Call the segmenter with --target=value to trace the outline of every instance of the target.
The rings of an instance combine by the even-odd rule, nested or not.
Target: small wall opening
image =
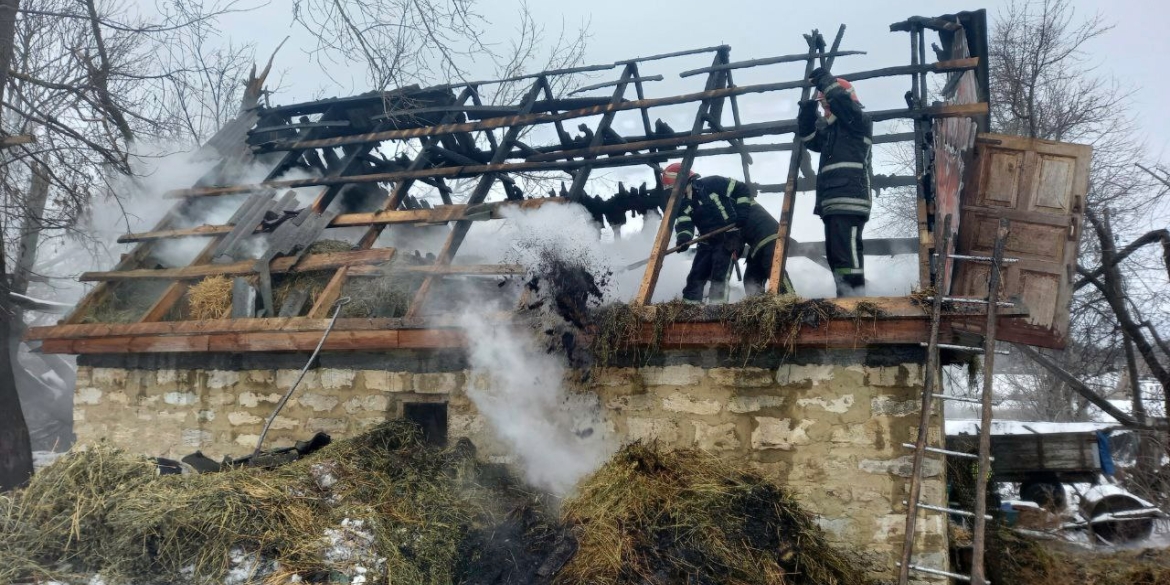
[[[443,447],[447,446],[448,420],[447,403],[404,403],[404,419],[414,423],[420,427],[423,437],[427,444]]]

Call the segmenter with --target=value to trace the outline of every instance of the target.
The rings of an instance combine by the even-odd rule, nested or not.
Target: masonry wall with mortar
[[[604,409],[609,430],[622,440],[655,439],[676,446],[694,446],[748,463],[789,488],[815,515],[831,538],[859,552],[875,577],[888,578],[902,541],[911,457],[901,444],[915,439],[923,372],[918,362],[861,365],[847,355],[825,360],[823,354],[810,363],[781,363],[768,366],[713,366],[667,360],[658,365],[602,368],[572,391],[595,394]],[[137,367],[80,366],[75,397],[75,432],[81,444],[104,439],[131,450],[175,459],[198,449],[215,458],[250,453],[266,417],[300,372],[295,368],[253,369],[254,363],[239,369],[201,369],[173,361]],[[490,383],[486,377],[469,372],[461,359],[415,361],[414,367],[392,370],[398,363],[371,364],[367,369],[352,360],[310,371],[269,432],[269,445],[282,447],[322,429],[337,438],[353,435],[382,421],[402,416],[404,403],[435,402],[447,403],[449,437],[470,437],[484,458],[511,463],[507,448],[494,435],[467,395],[467,388]],[[947,565],[946,522],[940,514],[926,513],[919,521],[919,563],[940,567]],[[947,504],[942,462],[928,456],[922,501],[937,505]],[[930,431],[931,444],[941,445],[941,415]]]

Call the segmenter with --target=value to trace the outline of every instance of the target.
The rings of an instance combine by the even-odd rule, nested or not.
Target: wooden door
[[[1007,265],[1002,280],[1001,298],[1018,300],[1029,310],[1029,316],[1002,320],[997,329],[997,339],[1050,348],[1063,348],[1066,343],[1070,303],[1088,183],[1088,170],[1092,150],[1089,146],[994,134],[980,134],[977,138],[973,162],[968,168],[969,176],[961,197],[961,218],[956,251],[960,254],[990,257],[999,220],[1006,217],[1011,223],[1004,256],[1020,260]],[[951,293],[960,296],[986,297],[989,265],[958,261]]]

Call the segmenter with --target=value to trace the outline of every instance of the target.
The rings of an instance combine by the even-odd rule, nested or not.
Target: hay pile
[[[843,311],[837,304],[821,299],[804,299],[795,295],[756,295],[733,304],[721,305],[698,305],[677,300],[653,305],[653,316],[649,320],[653,325],[653,334],[647,346],[637,344],[642,324],[648,321],[642,310],[623,303],[612,303],[592,312],[591,325],[593,355],[599,364],[605,366],[623,352],[639,357],[648,357],[659,352],[666,327],[678,321],[718,321],[726,326],[739,338],[732,352],[749,358],[756,353],[777,345],[787,353],[793,351],[797,336],[804,327],[818,327],[831,318],[853,317],[859,336],[865,328],[876,327],[876,320],[884,314],[876,304],[861,301],[853,313]]]
[[[818,327],[827,320],[842,313],[837,305],[822,299],[805,299],[793,294],[776,295],[767,294],[748,297],[738,303],[726,305],[721,319],[740,339],[737,349],[747,357],[772,345],[780,344],[788,354],[793,350],[797,336],[803,327]]]
[[[552,584],[564,585],[693,583],[850,585],[864,582],[843,555],[827,547],[813,522],[777,487],[759,476],[697,451],[664,452],[654,445],[635,444],[625,448],[585,483],[557,517],[548,498],[525,489],[499,467],[475,462],[474,447],[464,440],[448,450],[425,446],[413,424],[397,422],[384,425],[358,438],[337,442],[305,459],[273,469],[245,468],[203,475],[157,476],[154,462],[101,445],[65,456],[36,476],[26,490],[0,500],[0,583],[48,581],[83,584],[98,572],[106,583],[219,582],[340,582],[489,585]]]
[[[13,498],[0,498],[0,583],[52,579],[67,582],[84,581],[88,573],[100,572],[108,583],[221,580],[234,570],[252,572],[255,581],[285,582],[294,574],[311,581],[327,581],[331,576],[364,574],[367,582],[436,584],[459,583],[489,564],[505,562],[520,555],[498,555],[488,559],[470,558],[464,543],[510,524],[506,515],[527,507],[530,525],[548,525],[540,511],[530,505],[532,496],[501,477],[489,478],[465,445],[442,451],[423,445],[413,424],[391,423],[352,440],[336,442],[310,458],[271,470],[243,469],[203,475],[157,476],[152,462],[101,445],[66,456],[36,476],[28,488]],[[538,539],[519,539],[526,543],[552,547]]]
[[[663,451],[655,446],[638,443],[627,446],[582,486],[579,495],[565,503],[564,514],[579,539],[579,551],[561,572],[557,582],[603,585],[664,585],[678,583],[711,584],[793,584],[852,585],[866,582],[849,558],[828,546],[810,517],[779,488],[762,477],[697,450]]]
[[[1054,541],[1040,541],[1001,527],[989,529],[988,550],[986,555],[987,577],[993,583],[1071,583],[1093,585],[1170,585],[1170,549],[1129,550],[1110,552],[1093,551]]]
[[[344,286],[341,296],[349,297],[352,301],[341,309],[341,317],[366,318],[396,318],[405,316],[413,299],[414,294],[423,280],[423,275],[416,273],[397,273],[391,276],[360,278],[348,278]]]
[[[98,299],[88,313],[82,318],[81,323],[134,323],[154,305],[172,282],[163,280],[126,280],[112,283]]]
[[[188,314],[190,319],[197,320],[220,319],[231,309],[233,280],[222,274],[205,278],[188,289],[187,294]]]

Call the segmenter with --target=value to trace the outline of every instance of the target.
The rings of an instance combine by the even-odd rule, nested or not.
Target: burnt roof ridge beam
[[[444,84],[427,88],[431,90],[437,90],[463,88],[471,86],[494,85],[530,79],[546,79],[551,76],[568,75],[580,73],[603,71],[617,68],[618,63],[588,65],[550,70],[493,80],[485,80]]]
[[[731,62],[724,64],[681,72],[679,76],[683,78],[714,71],[724,71],[768,65],[805,61],[808,53],[799,53],[767,58],[756,59],[737,62]],[[851,51],[835,51],[825,54],[826,57],[831,57],[861,55],[867,55],[866,51],[849,50]]]
[[[308,317],[324,317],[339,297],[349,274],[349,269],[344,267],[337,270],[320,294],[308,313]],[[382,205],[382,211],[395,211],[401,206],[414,182],[414,179],[404,178],[398,181]],[[408,167],[408,171],[420,170],[430,163],[430,149],[439,144],[441,136],[428,136],[420,139],[420,150]],[[385,225],[371,225],[358,241],[356,248],[360,250],[367,250],[371,248],[385,229]],[[468,86],[462,90],[456,98],[456,104],[465,104],[469,98],[478,103],[478,89],[474,86]],[[444,116],[443,121],[454,119],[459,112],[449,112]]]
[[[404,171],[332,178],[324,177],[276,181],[257,185],[244,185],[203,189],[171,191],[165,195],[169,198],[220,196],[246,192],[259,188],[294,188],[332,184],[386,182],[409,178],[415,179],[436,177],[459,178],[488,173],[506,173],[560,170],[582,166],[585,161],[563,161],[542,155],[540,160],[521,162],[455,167],[438,167],[417,171]],[[614,155],[626,152],[634,153],[627,156],[592,161],[588,164],[609,167],[642,164],[646,155],[635,151],[657,148],[697,145],[725,141],[731,138],[750,138],[769,135],[789,134],[796,131],[796,121],[784,120],[743,125],[740,129],[717,133],[706,133],[641,142],[601,145],[589,152],[567,151],[556,153],[559,157],[591,155]],[[871,117],[876,121],[906,118],[934,118],[979,116],[988,113],[988,103],[955,106],[945,105],[910,110],[906,109],[885,110],[872,113]]]
[[[637,295],[633,301],[633,305],[646,305],[652,301],[654,290],[663,264],[664,254],[669,244],[685,189],[685,181],[675,181],[664,209],[661,221],[649,254],[649,258]],[[702,100],[697,109],[691,133],[696,134],[701,131],[705,120],[709,115],[715,98]],[[677,174],[685,177],[689,173],[698,148],[697,144],[688,146],[681,160]],[[726,76],[712,71],[708,76],[705,86],[705,94],[717,88],[721,84],[726,83]],[[730,47],[724,46],[715,53],[713,65],[728,61],[727,57]]]
[[[331,139],[273,143],[271,150],[330,147],[367,142],[413,138],[457,132],[541,124],[603,114],[608,111],[620,111],[673,105],[701,101],[712,98],[797,89],[812,86],[806,79],[785,82],[745,85],[666,97],[632,101],[625,101],[619,104],[591,107],[553,114],[532,114],[490,119],[472,123],[446,124],[407,130],[397,130],[340,137]],[[850,73],[839,75],[853,81],[927,73],[945,73],[975,69],[978,65],[979,57],[972,58],[942,61],[924,65],[897,66]]]
[[[436,258],[434,265],[437,267],[449,265],[462,243],[473,222],[462,220],[456,223]],[[430,273],[422,282],[413,299],[406,316],[411,319],[418,319],[437,276]],[[524,128],[523,124],[509,128],[495,149],[489,166],[497,165],[505,160],[511,148],[512,141],[519,137]],[[479,181],[465,203],[469,206],[479,205],[484,202],[496,178],[496,173],[488,172],[479,177]],[[551,89],[545,76],[539,76],[522,101],[521,110],[526,112],[532,108],[542,90],[551,93]]]

